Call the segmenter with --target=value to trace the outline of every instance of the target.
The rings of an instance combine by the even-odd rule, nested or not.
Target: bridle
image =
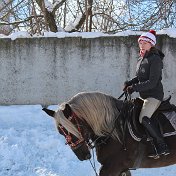
[[[82,135],[82,130],[80,126],[81,126],[79,122],[78,121],[78,116],[73,112],[72,111],[72,115],[67,119],[75,125],[79,133],[80,137],[78,140],[78,137],[76,141],[73,141],[73,139],[72,134],[65,129],[61,124],[58,125],[59,129],[65,137],[66,141],[66,146],[67,144],[73,149],[74,149],[78,148],[80,144],[82,144],[85,140],[83,136]]]
[[[78,131],[80,136],[81,136],[80,138],[75,141],[73,141],[73,139],[72,134],[65,129],[60,123],[59,126],[58,126],[60,130],[65,137],[66,141],[66,145],[69,145],[73,150],[78,148],[83,142],[86,142],[86,146],[87,145],[89,149],[94,149],[95,147],[95,143],[97,147],[97,145],[105,144],[108,139],[109,139],[111,135],[110,134],[106,137],[102,139],[102,137],[100,136],[94,136],[96,137],[92,140],[89,136],[89,138],[85,139],[85,136],[83,136],[83,132],[84,133],[81,127],[82,125],[85,131],[86,128],[88,128],[88,126],[86,122],[82,120],[80,120],[80,119],[72,110],[72,114],[73,115],[69,116],[68,120],[74,124]],[[84,122],[84,126],[83,124]]]
[[[71,117],[70,115],[68,119],[68,120],[74,124],[78,131],[81,137],[75,141],[73,141],[73,138],[70,132],[68,132],[60,123],[59,126],[58,126],[61,132],[62,132],[66,139],[66,144],[68,144],[73,150],[77,148],[84,142],[87,144],[88,148],[92,150],[93,154],[93,162],[94,162],[93,164],[89,158],[89,160],[92,167],[93,168],[96,175],[97,176],[98,176],[95,165],[94,153],[93,149],[98,145],[106,144],[108,140],[111,136],[111,132],[112,133],[115,128],[115,125],[114,127],[110,133],[109,135],[107,135],[103,140],[102,137],[97,136],[92,142],[91,138],[87,139],[86,140],[83,136],[83,130],[81,128],[82,124],[78,123],[80,122],[83,123],[83,120],[80,120],[76,114],[72,111]],[[125,93],[127,92],[123,92],[119,97],[118,99],[120,99],[125,95],[126,99],[128,95],[128,94]],[[86,128],[86,125],[85,126]]]
[[[112,130],[106,137],[96,136],[95,137],[93,140],[90,138],[85,139],[85,136],[83,136],[83,130],[81,129],[81,125],[82,127],[84,122],[84,131],[86,127],[87,129],[88,127],[88,126],[85,120],[80,119],[73,110],[71,116],[68,117],[68,120],[74,124],[78,131],[80,136],[80,138],[75,141],[73,141],[73,139],[72,134],[65,129],[61,124],[59,124],[59,128],[61,132],[62,132],[66,139],[66,144],[68,144],[72,149],[76,149],[77,148],[85,141],[89,149],[92,149],[96,147],[94,146],[100,146],[98,145],[106,144],[108,140],[113,132],[115,128],[115,125]],[[125,95],[125,100],[127,99],[129,95],[125,92],[124,92],[117,98],[120,99]],[[119,117],[115,118],[118,119],[118,118]]]
[[[70,116],[69,116],[68,120],[73,123],[76,127],[78,131],[80,136],[81,136],[81,138],[76,140],[75,143],[72,139],[72,136],[70,132],[69,132],[60,124],[58,125],[59,129],[65,137],[66,139],[66,144],[68,144],[72,149],[73,150],[77,149],[83,142],[86,142],[86,144],[90,150],[92,150],[93,159],[93,163],[89,158],[89,161],[96,175],[97,176],[98,176],[96,169],[95,162],[95,160],[93,148],[95,147],[95,146],[91,144],[95,142],[96,141],[92,142],[89,142],[90,141],[90,137],[89,139],[85,140],[83,136],[83,130],[81,128],[82,124],[79,123],[79,121],[81,122],[77,115],[72,111],[72,115]],[[88,142],[86,141],[88,140]],[[85,126],[86,128],[86,125]]]

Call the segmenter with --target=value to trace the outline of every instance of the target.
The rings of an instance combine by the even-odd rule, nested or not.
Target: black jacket
[[[147,52],[143,58],[139,58],[137,65],[136,72],[136,77],[129,81],[128,84],[133,86],[134,91],[139,92],[141,98],[145,99],[150,97],[155,98],[162,101],[162,100],[164,96],[162,81],[161,83],[162,77],[163,61],[164,55],[161,51],[153,47],[152,47],[149,52]]]

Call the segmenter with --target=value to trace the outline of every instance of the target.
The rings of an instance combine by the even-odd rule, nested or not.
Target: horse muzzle
[[[80,161],[82,161],[87,160],[91,158],[91,154],[89,149],[86,143],[85,142],[83,143],[78,145],[77,147],[73,148],[72,149],[72,150]]]

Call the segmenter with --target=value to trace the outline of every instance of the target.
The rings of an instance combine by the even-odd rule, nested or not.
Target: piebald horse
[[[135,140],[131,136],[128,129],[126,132],[125,139],[123,139],[123,131],[122,124],[123,118],[122,120],[119,114],[122,107],[123,101],[106,94],[98,92],[82,92],[72,97],[69,101],[62,103],[56,111],[49,110],[45,108],[43,109],[46,113],[54,118],[58,130],[66,139],[67,143],[80,161],[91,159],[91,148],[95,147],[98,162],[102,165],[98,176],[131,176],[130,169],[133,168],[156,168],[176,164],[176,136],[174,135],[166,138],[166,142],[169,144],[171,155],[163,156],[156,160],[151,158],[147,157],[148,148],[143,142],[139,142]]]

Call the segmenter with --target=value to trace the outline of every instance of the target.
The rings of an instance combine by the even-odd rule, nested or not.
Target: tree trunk
[[[89,32],[91,32],[92,28],[92,16],[93,18],[92,14],[92,10],[93,0],[88,0],[89,8]]]
[[[45,22],[46,22],[51,32],[58,32],[58,31],[54,15],[51,11],[50,13],[46,7],[44,10],[43,6],[44,0],[36,0],[36,1],[43,13],[45,18]]]

